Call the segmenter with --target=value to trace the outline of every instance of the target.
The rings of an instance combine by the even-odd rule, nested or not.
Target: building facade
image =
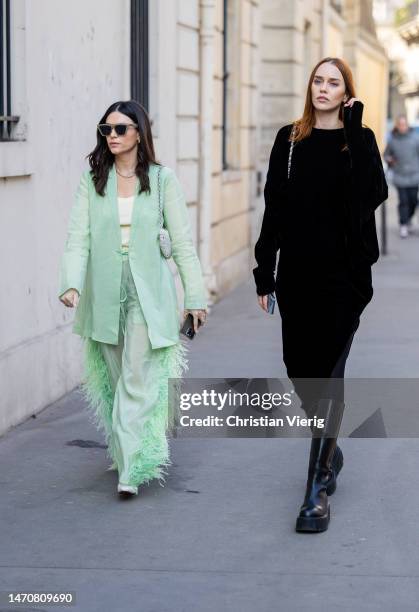
[[[389,127],[391,127],[395,118],[400,114],[405,114],[411,124],[419,125],[419,0],[375,0],[374,7],[377,26],[377,34],[381,43],[386,49],[389,59],[389,105],[388,109]]]
[[[85,157],[95,146],[95,125],[106,108],[115,100],[134,97],[150,111],[158,160],[176,170],[184,189],[197,248],[211,305],[252,274],[254,245],[263,213],[263,190],[269,154],[278,128],[302,114],[308,76],[313,65],[324,55],[340,55],[347,59],[354,71],[357,93],[365,105],[364,121],[373,128],[381,145],[384,134],[387,102],[387,59],[375,36],[371,2],[350,0],[123,0],[73,0],[65,9],[55,1],[1,0],[2,46],[5,69],[1,75],[0,224],[4,290],[0,299],[1,330],[0,341],[0,434],[64,395],[81,381],[80,338],[71,333],[74,312],[64,307],[57,298],[58,268],[66,237],[69,213],[80,174],[87,166]],[[180,301],[183,290],[173,265]]]

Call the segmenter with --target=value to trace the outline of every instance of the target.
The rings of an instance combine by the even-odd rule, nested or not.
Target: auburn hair
[[[303,114],[301,117],[293,122],[295,127],[293,141],[297,142],[302,140],[310,135],[315,122],[315,109],[312,100],[312,93],[311,88],[317,69],[324,63],[330,63],[336,66],[342,74],[345,86],[345,92],[349,99],[356,96],[355,91],[354,81],[351,69],[346,61],[337,57],[327,57],[322,59],[316,64],[311,73],[309,79],[306,92],[305,104]],[[342,102],[339,112],[339,119],[343,122],[343,114],[344,108]],[[347,143],[342,150],[348,150]]]

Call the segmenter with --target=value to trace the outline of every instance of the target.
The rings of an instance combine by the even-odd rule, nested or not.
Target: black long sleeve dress
[[[282,321],[283,357],[289,378],[328,378],[359,322],[360,315],[372,298],[371,266],[379,257],[374,211],[388,196],[388,192],[380,155],[373,131],[361,124],[363,104],[358,100],[345,115],[345,128],[335,129],[312,128],[310,136],[294,144],[289,180],[287,174],[292,124],[286,125],[278,131],[270,157],[265,191],[265,209],[260,236],[255,246],[255,257],[258,265],[253,271],[258,295],[265,295],[275,290]],[[274,275],[278,248],[280,252],[276,280]],[[348,148],[342,152],[346,140]]]

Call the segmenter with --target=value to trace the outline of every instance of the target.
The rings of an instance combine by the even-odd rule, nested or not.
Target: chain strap
[[[293,127],[291,133],[291,141],[289,153],[288,162],[288,180],[290,176],[291,164],[292,155],[294,144],[294,140],[293,140],[295,133],[296,129],[296,125],[294,122]]]
[[[158,193],[159,213],[159,225],[161,229],[163,226],[163,208],[161,198],[161,166],[159,166],[158,171]]]
[[[159,166],[157,179],[158,185],[158,192],[159,214],[159,238],[160,249],[163,256],[167,259],[172,256],[172,248],[171,239],[168,230],[164,227],[163,210],[162,198],[161,179],[160,175],[162,166]]]

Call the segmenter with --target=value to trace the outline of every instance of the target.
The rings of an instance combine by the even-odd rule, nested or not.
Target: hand
[[[266,312],[268,312],[268,294],[266,295],[259,295],[257,296],[259,305],[260,305],[262,309]]]
[[[359,98],[352,97],[343,104],[344,108],[344,122],[354,123],[354,117],[357,124],[358,120],[360,125],[361,123],[362,115],[364,106],[361,100],[357,99]]]
[[[192,314],[193,318],[193,325],[195,333],[198,333],[199,328],[198,327],[198,319],[201,323],[201,325],[204,325],[206,321],[207,313],[208,312],[204,309],[184,309],[184,315],[183,320],[184,322],[189,313]]]
[[[75,289],[69,289],[63,294],[58,298],[68,307],[77,307],[79,300],[79,292]]]
[[[355,102],[357,101],[363,104],[360,99],[353,97],[352,97],[344,103],[345,108],[347,106],[348,106],[352,107],[354,103]]]

